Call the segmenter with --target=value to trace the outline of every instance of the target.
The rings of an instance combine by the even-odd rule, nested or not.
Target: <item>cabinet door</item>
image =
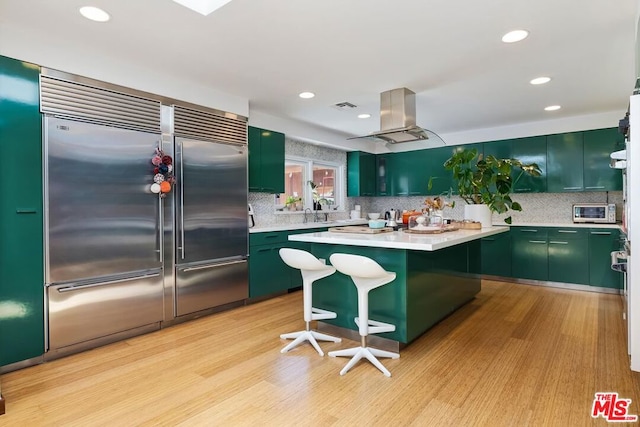
[[[391,153],[388,157],[391,186],[391,195],[396,196],[409,196],[410,169],[412,152]]]
[[[429,154],[430,150],[423,149],[410,152],[407,160],[406,167],[408,171],[409,181],[409,196],[420,196],[428,194],[428,188],[430,159]]]
[[[522,174],[518,180],[518,175],[511,177],[517,180],[514,186],[514,193],[544,192],[547,191],[547,140],[546,136],[538,136],[536,137],[523,138],[512,140],[511,157],[519,160],[525,164],[536,163],[540,168],[542,173],[540,177],[533,177],[529,175]]]
[[[0,242],[0,301],[6,304],[9,316],[0,316],[0,366],[40,356],[44,353],[44,270],[43,238],[42,139],[41,127],[42,120],[39,110],[39,68],[27,63],[0,56],[0,152],[3,159],[3,172],[6,178],[0,181],[0,192],[2,199],[0,206],[0,223],[2,238]],[[13,93],[19,96],[6,96]]]
[[[498,141],[494,141],[482,143],[483,149],[483,154],[485,157],[491,155],[499,159],[512,158],[512,144],[511,140],[500,140]]]
[[[385,154],[381,155],[376,155],[376,169],[375,173],[376,179],[376,196],[384,196],[391,195],[391,189],[390,180],[391,176],[390,169],[392,162],[390,161],[391,155],[389,154]]]
[[[285,137],[283,133],[272,131],[262,130],[261,135],[261,185],[263,191],[276,194],[284,192],[284,173]]]
[[[445,193],[449,192],[453,184],[451,171],[444,168],[444,163],[452,156],[455,147],[440,147],[426,150],[427,159],[426,160],[427,170],[425,171],[428,176],[427,181],[431,180],[432,186],[430,190],[427,190],[427,194],[436,196]]]
[[[512,277],[519,278],[537,280],[548,280],[548,261],[547,238],[546,229],[523,227],[514,227],[511,232],[512,244]]]
[[[584,251],[588,244],[587,230],[583,229],[550,229],[548,237],[548,250],[549,280],[557,282],[583,284],[589,284],[589,260],[588,251]]]
[[[375,192],[376,176],[375,178],[376,167],[375,160],[376,158],[374,154],[356,151],[347,153],[347,196],[351,197],[368,196],[374,196]]]
[[[272,131],[248,126],[248,140],[249,154],[248,158],[249,190],[258,192],[279,193],[284,193],[284,167],[285,141],[284,134]]]
[[[583,133],[581,132],[547,135],[547,192],[570,192],[583,191]]]
[[[279,249],[283,247],[289,247],[288,243],[281,243],[277,244],[254,246],[250,248],[249,269],[249,297],[254,298],[268,295],[286,290],[291,287],[291,279],[292,275],[291,270],[281,259],[279,253]]]
[[[260,192],[261,190],[261,129],[249,126],[248,129],[248,148],[249,152],[248,157],[248,183],[249,191]]]
[[[611,262],[611,252],[620,250],[621,245],[619,231],[614,229],[598,229],[594,228],[589,230],[589,285],[618,289],[622,289],[623,278],[622,273],[614,271],[610,268]]]
[[[617,128],[593,130],[584,132],[584,155],[583,159],[584,171],[584,189],[587,191],[622,191],[622,171],[615,169],[609,167],[611,152],[623,149],[624,145],[624,136],[618,132]]]
[[[512,262],[511,257],[511,240],[510,233],[506,232],[505,233],[483,238],[481,240],[481,274],[505,277],[511,277]]]

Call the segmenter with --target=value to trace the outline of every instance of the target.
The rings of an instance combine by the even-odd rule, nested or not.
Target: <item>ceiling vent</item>
[[[352,109],[357,108],[357,106],[349,102],[348,102],[344,101],[346,102],[341,102],[334,105],[332,106],[340,110],[347,111]]]

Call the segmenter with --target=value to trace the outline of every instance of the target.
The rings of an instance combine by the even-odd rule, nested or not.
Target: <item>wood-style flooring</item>
[[[348,359],[320,357],[308,343],[282,355],[279,350],[287,343],[278,334],[303,329],[301,291],[218,314],[1,376],[7,414],[0,416],[0,426],[449,426],[574,426],[607,425],[607,421],[590,417],[595,392],[618,392],[621,397],[632,399],[630,414],[640,414],[640,374],[629,371],[620,296],[499,282],[485,281],[477,298],[440,323],[403,350],[398,360],[382,359],[393,376],[388,379],[367,361],[361,361],[344,376],[338,374]],[[359,344],[345,339],[342,343],[320,343],[325,352]]]

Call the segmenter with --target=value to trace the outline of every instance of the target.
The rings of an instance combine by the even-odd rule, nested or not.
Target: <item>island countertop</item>
[[[485,237],[509,231],[509,226],[494,226],[478,230],[461,230],[446,232],[438,234],[413,234],[401,231],[388,232],[373,234],[339,233],[330,231],[313,233],[299,234],[289,236],[289,240],[294,241],[370,247],[424,251],[435,251]]]

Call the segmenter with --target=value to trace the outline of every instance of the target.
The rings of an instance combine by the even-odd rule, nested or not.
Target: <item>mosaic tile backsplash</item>
[[[511,215],[514,224],[540,223],[567,224],[572,222],[571,213],[573,203],[615,203],[617,207],[617,217],[620,221],[623,201],[622,192],[583,192],[579,193],[547,193],[515,194],[511,197],[522,205],[522,212],[512,212],[501,215],[493,214],[493,223],[502,223],[504,217]],[[346,205],[338,211],[328,213],[328,220],[348,219],[350,212],[356,205],[360,205],[363,219],[370,211],[383,213],[391,209],[412,209],[421,210],[424,206],[425,196],[414,197],[348,197]],[[304,215],[300,212],[276,212],[274,195],[263,193],[249,193],[248,201],[254,206],[256,227],[261,227],[302,223]],[[326,147],[318,146],[287,138],[285,142],[285,153],[290,155],[334,162],[340,164],[346,169],[346,152]],[[443,210],[445,217],[459,220],[463,219],[465,202],[454,195],[450,200],[455,201],[455,207]],[[346,186],[342,189],[346,195]]]

